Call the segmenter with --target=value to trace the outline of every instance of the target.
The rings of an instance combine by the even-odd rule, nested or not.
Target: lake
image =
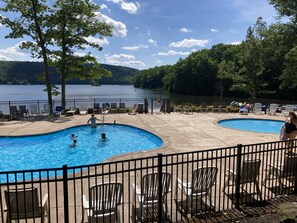
[[[83,85],[66,85],[66,98],[69,99],[81,99],[104,98],[150,98],[167,97],[169,96],[167,92],[160,90],[140,89],[136,88],[132,85],[103,85],[99,86]],[[0,101],[6,101],[29,100],[47,100],[47,93],[42,89],[46,89],[44,85],[0,85],[1,92],[0,97]],[[61,95],[57,96],[53,96],[53,99],[60,99]]]

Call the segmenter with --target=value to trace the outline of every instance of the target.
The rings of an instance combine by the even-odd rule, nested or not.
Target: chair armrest
[[[86,197],[83,193],[83,208],[85,209],[89,209],[89,203],[86,199]]]
[[[46,193],[43,197],[42,202],[41,206],[42,204],[42,207],[45,207],[46,204],[48,199],[48,194]]]
[[[138,188],[136,184],[133,183],[132,185],[134,190],[136,194],[137,195],[141,195],[141,189]]]
[[[226,175],[231,175],[236,176],[236,172],[232,170],[228,169],[227,170]]]

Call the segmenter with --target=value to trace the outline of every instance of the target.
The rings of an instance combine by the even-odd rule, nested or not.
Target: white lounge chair
[[[138,220],[136,220],[141,222],[152,221],[156,221],[158,216],[154,213],[158,211],[159,192],[158,188],[159,182],[159,174],[156,172],[152,173],[148,173],[142,176],[141,181],[141,185],[139,188],[137,185],[133,184],[134,191],[133,195],[134,195],[133,201],[138,201],[140,210],[141,216],[136,216]],[[168,209],[166,199],[167,201],[167,196],[171,191],[171,187],[172,177],[170,173],[166,172],[162,172],[162,177],[161,175],[162,183],[162,189],[161,193],[162,201],[163,220],[168,219],[168,216],[166,216]],[[133,213],[136,211],[132,211]],[[136,203],[135,206],[136,208]]]
[[[276,115],[277,105],[278,104],[270,104],[270,105],[269,109],[268,114],[272,115]]]
[[[294,185],[294,181],[297,171],[297,155],[287,155],[287,153],[284,157],[284,161],[283,164],[272,164],[268,163],[268,169],[263,181],[263,185],[267,186],[267,181],[276,179],[278,181],[280,189],[280,193],[282,194],[284,190],[287,186],[289,184]]]
[[[285,117],[286,116],[289,115],[289,112],[293,112],[294,108],[294,105],[286,105],[284,112]]]
[[[86,197],[87,196],[83,195],[83,207],[87,214],[88,218],[88,222],[121,222],[120,207],[122,203],[123,197],[123,187],[121,183],[115,182],[108,182],[97,185],[92,186],[89,191],[89,201],[87,201]],[[84,213],[82,221],[84,223]]]
[[[87,115],[88,113],[88,106],[84,104],[81,104],[79,110],[79,114],[82,115]]]
[[[213,167],[200,167],[194,170],[191,177],[185,176],[183,180],[190,178],[188,183],[188,181],[184,182],[178,178],[176,184],[177,182],[176,190],[180,190],[186,197],[186,204],[181,205],[182,212],[189,213],[193,214],[199,211],[201,212],[205,206],[201,204],[202,197],[209,198],[210,202],[210,207],[214,206],[211,202],[211,188],[215,185],[218,169],[217,167]],[[178,191],[176,191],[176,195],[178,195]]]
[[[29,107],[31,116],[38,115],[39,115],[38,108],[39,107],[35,104],[31,104]]]
[[[120,103],[119,108],[119,112],[121,113],[122,112],[126,112],[126,110],[125,103]]]
[[[262,196],[259,185],[258,178],[260,171],[261,160],[244,160],[241,165],[240,181],[240,185],[254,183],[254,184],[256,188],[256,192],[260,198],[260,200],[262,200]],[[227,178],[223,187],[223,192],[225,192],[226,187],[233,186],[235,186],[236,178],[236,172],[233,170],[227,169],[226,175],[226,179]]]
[[[43,107],[42,114],[45,115],[49,115],[50,113],[50,105],[48,104],[44,104]]]
[[[48,213],[47,206],[48,194],[44,195],[40,206],[39,204],[38,193],[37,188],[32,187],[34,188],[17,189],[17,190],[14,189],[4,190],[7,209],[7,222],[11,222],[13,220],[20,222],[17,220],[24,219],[35,219],[32,221],[36,222],[36,218],[41,218],[41,222],[43,223],[46,215]]]
[[[259,115],[262,114],[262,104],[260,103],[255,103],[254,106],[254,113],[255,115]]]

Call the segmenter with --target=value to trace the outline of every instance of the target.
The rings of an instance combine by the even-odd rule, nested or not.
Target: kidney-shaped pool
[[[163,143],[161,139],[157,136],[141,129],[125,125],[113,124],[109,125],[105,124],[92,129],[90,126],[79,126],[48,134],[33,136],[11,137],[0,137],[0,155],[1,159],[0,166],[0,171],[27,170],[49,168],[59,168],[63,165],[74,166],[99,163],[113,156],[126,153],[140,151],[148,150],[160,147]],[[70,148],[74,140],[70,138],[72,133],[76,135],[77,144],[75,148]],[[101,140],[101,134],[103,131],[106,135],[106,140]]]

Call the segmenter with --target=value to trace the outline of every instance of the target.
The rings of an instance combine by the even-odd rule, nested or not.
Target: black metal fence
[[[169,154],[159,154],[155,156],[89,165],[73,167],[66,167],[49,169],[0,172],[1,187],[0,200],[0,222],[23,218],[27,219],[31,218],[35,219],[40,218],[50,222],[113,222],[119,220],[123,222],[180,222],[199,215],[225,213],[229,210],[240,210],[244,212],[245,207],[274,199],[277,195],[297,194],[297,169],[296,140],[288,142],[281,141],[247,145],[239,145],[231,147],[183,153]]]
[[[135,109],[135,107],[142,113],[152,113],[158,111],[166,112],[170,112],[170,98],[98,98],[82,99],[76,98],[78,99],[66,99],[66,110],[74,107],[78,109],[90,109],[91,112],[95,107],[96,105],[102,107],[103,104],[107,104],[116,103],[119,108],[120,103],[124,103],[127,110]],[[20,106],[24,107],[29,115],[41,115],[48,114],[49,111],[48,102],[47,100],[22,100],[18,101],[0,101],[0,110],[2,114],[7,116],[11,114],[16,111],[12,111],[12,106],[16,107],[17,111],[21,110]],[[61,99],[53,99],[52,103],[53,105],[53,110],[55,110],[55,107],[61,105]]]

